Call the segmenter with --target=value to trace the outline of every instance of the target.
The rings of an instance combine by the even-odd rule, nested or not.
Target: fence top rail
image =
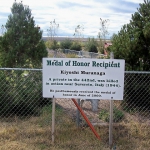
[[[150,71],[125,71],[125,73],[136,74],[150,74]]]
[[[0,70],[22,70],[35,71],[42,71],[42,69],[26,68],[0,68]],[[125,71],[125,73],[136,74],[150,74],[150,71]]]
[[[42,69],[36,69],[32,68],[34,69],[30,68],[0,68],[0,70],[22,70],[35,71],[42,71]]]

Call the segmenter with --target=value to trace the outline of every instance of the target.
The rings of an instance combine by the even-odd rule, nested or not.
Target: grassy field
[[[96,131],[97,131],[101,138],[101,140],[97,139],[92,132],[89,127],[83,127],[77,128],[75,120],[73,119],[67,114],[59,107],[56,107],[56,116],[55,143],[53,144],[51,140],[51,105],[43,108],[40,116],[34,117],[29,117],[25,119],[20,119],[17,117],[1,119],[0,126],[0,150],[108,150],[112,149],[121,150],[149,150],[150,144],[150,128],[143,123],[137,123],[133,121],[127,123],[125,122],[113,127],[113,148],[110,148],[108,144],[109,131],[108,126],[95,126]]]

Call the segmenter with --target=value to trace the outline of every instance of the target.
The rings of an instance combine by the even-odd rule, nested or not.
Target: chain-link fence
[[[88,127],[88,126],[84,119],[78,114],[77,109],[71,99],[56,99],[56,107],[55,118],[56,122],[55,137],[55,144],[53,145],[51,141],[52,110],[52,99],[47,99],[42,97],[42,69],[0,68],[0,129],[1,127],[0,136],[0,149],[52,149],[56,150],[62,149],[66,150],[73,149],[85,149],[89,150],[96,149],[109,149],[108,143],[109,119],[110,100],[99,100],[96,102],[84,100],[78,100],[79,103],[87,117],[94,126],[97,132],[101,136],[101,141],[97,140]],[[117,149],[121,150],[128,149],[148,150],[150,143],[150,72],[125,72],[124,101],[113,101],[113,149]],[[58,58],[65,54],[57,53]]]

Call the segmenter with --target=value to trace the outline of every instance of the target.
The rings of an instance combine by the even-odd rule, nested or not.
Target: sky
[[[82,32],[83,37],[97,37],[100,27],[100,17],[104,20],[109,20],[107,24],[108,28],[108,33],[109,33],[107,36],[108,40],[114,33],[118,33],[123,25],[129,23],[130,20],[132,15],[136,12],[137,12],[137,8],[139,8],[139,3],[143,3],[145,1],[141,0],[22,0],[23,4],[29,6],[29,7],[32,11],[32,16],[34,16],[35,24],[38,25],[43,32],[43,36],[48,36],[48,32],[47,31],[50,27],[50,22],[55,20],[56,24],[59,24],[59,27],[56,33],[58,37],[59,36],[72,37],[75,32],[75,28],[79,25],[83,27],[84,29]],[[6,24],[8,17],[11,13],[11,8],[13,4],[14,0],[0,0],[0,26]],[[21,2],[20,0],[16,0],[17,2]]]

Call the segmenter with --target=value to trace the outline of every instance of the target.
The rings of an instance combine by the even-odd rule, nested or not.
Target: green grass
[[[120,110],[115,107],[114,106],[113,113],[113,122],[120,122],[124,117],[124,113]],[[102,109],[99,114],[99,119],[100,119],[106,122],[109,122],[109,118],[110,114],[109,116],[109,111],[105,109]]]

